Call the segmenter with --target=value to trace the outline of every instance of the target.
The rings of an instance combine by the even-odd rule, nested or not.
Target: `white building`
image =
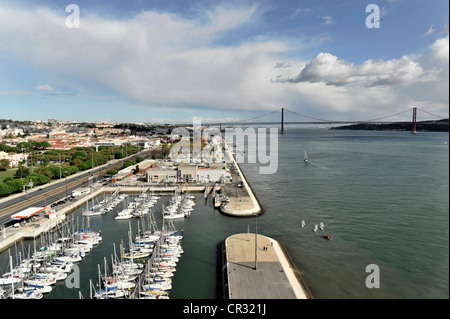
[[[24,161],[28,158],[28,154],[16,153],[8,153],[1,151],[0,152],[0,159],[8,159],[10,163],[10,167],[18,166],[20,161],[21,162]]]
[[[188,181],[186,182],[231,182],[232,178],[231,174],[224,164],[220,165],[215,165],[208,167],[191,164],[182,164],[177,167],[160,166],[151,168],[147,171],[147,181],[154,183],[168,182],[171,183]]]
[[[72,196],[76,197],[86,195],[90,193],[91,189],[89,188],[79,188],[72,191]]]

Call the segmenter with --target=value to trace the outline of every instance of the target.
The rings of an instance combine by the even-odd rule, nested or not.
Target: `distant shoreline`
[[[356,124],[333,127],[330,129],[335,130],[380,130],[403,131],[412,131],[412,122],[397,122],[395,123],[387,123],[383,124],[371,123],[360,123]],[[449,119],[441,119],[443,120],[431,121],[422,121],[416,123],[416,131],[442,132],[449,132]]]

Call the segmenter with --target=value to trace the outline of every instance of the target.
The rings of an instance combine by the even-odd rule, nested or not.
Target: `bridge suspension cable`
[[[361,122],[374,122],[382,120],[387,118],[392,117],[403,114],[404,113],[412,111],[410,110],[412,109],[408,109],[403,111],[390,115],[379,118],[371,119],[372,120],[360,121]]]
[[[270,115],[276,112],[278,112],[281,110],[279,109],[275,110],[264,114],[262,115],[261,115],[248,119],[246,119],[234,122],[235,123],[241,123],[247,121],[251,121],[265,116]]]
[[[284,110],[299,116],[315,120],[325,122],[333,122],[333,121],[317,118],[308,116],[292,111],[285,108]]]
[[[375,122],[386,119],[387,118],[392,117],[403,114],[404,113],[409,112],[412,110],[410,109],[406,109],[406,110],[393,114],[386,116],[383,117],[366,120],[352,121],[346,121],[349,122],[360,122],[364,123],[369,122]],[[284,109],[287,111],[294,114],[307,118],[315,120],[320,121],[327,123],[336,123],[340,121],[322,119],[309,116],[295,112],[291,111],[292,110]]]
[[[388,118],[397,116],[411,111],[411,108],[392,114],[385,116],[377,118],[366,120],[332,120],[319,118],[306,115],[284,108],[282,110],[281,108],[250,118],[231,122],[206,123],[204,124],[211,125],[216,125],[221,124],[232,125],[244,124],[252,125],[251,121],[267,116],[277,113],[284,110],[285,111],[293,114],[299,116],[312,120],[319,122],[330,124],[355,123],[374,123],[382,121]],[[449,117],[439,115],[426,111],[422,109],[416,108],[422,112],[441,119],[443,118],[447,118]],[[282,114],[281,125],[285,124],[301,124],[304,122],[291,122],[285,121]],[[258,122],[254,123],[263,124],[271,124],[280,123],[277,121],[275,122]],[[305,122],[303,123],[315,124],[319,124],[314,122]]]
[[[435,114],[424,110],[420,108],[416,108],[422,112],[432,116],[434,116],[441,119],[448,118],[448,115],[446,116]]]

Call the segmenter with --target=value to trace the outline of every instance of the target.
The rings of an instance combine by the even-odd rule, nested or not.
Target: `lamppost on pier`
[[[257,270],[257,215],[259,214],[255,213],[254,216],[255,214],[255,265],[254,269]]]

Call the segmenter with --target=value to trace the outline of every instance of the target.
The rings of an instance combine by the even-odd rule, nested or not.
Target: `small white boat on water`
[[[305,220],[302,220],[301,225],[302,228],[305,227],[306,223],[305,224]]]
[[[319,227],[322,231],[324,228],[324,224],[325,223],[321,222]]]
[[[317,232],[318,228],[318,227],[317,223],[314,228],[314,232]]]
[[[176,212],[169,210],[165,210],[163,213],[163,217],[166,219],[173,219],[184,218],[185,216],[184,212],[180,211],[174,211]]]
[[[117,220],[129,219],[133,218],[133,213],[132,215],[133,209],[125,209],[118,213],[118,215],[114,218]]]
[[[30,286],[50,286],[56,283],[56,281],[55,277],[39,278],[40,277],[36,278],[36,277],[24,281],[24,283]]]
[[[155,271],[150,274],[151,277],[158,278],[170,278],[174,276],[173,272],[165,271],[167,272],[161,271]]]
[[[52,284],[56,281],[59,281],[64,280],[68,277],[67,273],[60,272],[60,273],[41,272],[34,274],[34,277],[32,277],[28,280],[38,279],[41,280],[48,279],[48,281],[51,285]],[[41,285],[41,284],[46,281],[39,282],[37,281],[34,283]]]
[[[160,290],[164,290],[162,291],[170,290],[172,289],[172,285],[169,283],[152,283],[150,284],[141,286],[143,291]]]
[[[52,291],[52,287],[49,285],[24,285],[18,288],[17,287],[17,291],[21,293],[33,292],[42,293],[40,294],[49,293]]]
[[[42,299],[43,297],[42,293],[37,292],[33,291],[28,291],[30,292],[23,292],[15,293],[11,294],[9,298],[14,299]]]
[[[19,283],[21,280],[21,278],[12,276],[6,276],[2,278],[0,278],[0,285],[9,285]]]
[[[95,216],[102,215],[103,213],[101,210],[97,210],[91,209],[86,211],[85,211],[81,214],[84,216]]]
[[[168,293],[164,291],[160,291],[151,290],[147,291],[141,291],[139,296],[138,299],[169,299]]]
[[[74,264],[68,262],[63,264],[58,263],[52,264],[49,266],[45,266],[44,268],[47,272],[60,273],[70,273]]]
[[[118,299],[123,298],[127,295],[126,290],[122,290],[117,288],[118,287],[110,287],[112,288],[101,289],[100,291],[96,292],[95,293],[93,297],[97,299]]]
[[[304,154],[304,162],[307,163],[309,161],[307,152],[305,149]]]

